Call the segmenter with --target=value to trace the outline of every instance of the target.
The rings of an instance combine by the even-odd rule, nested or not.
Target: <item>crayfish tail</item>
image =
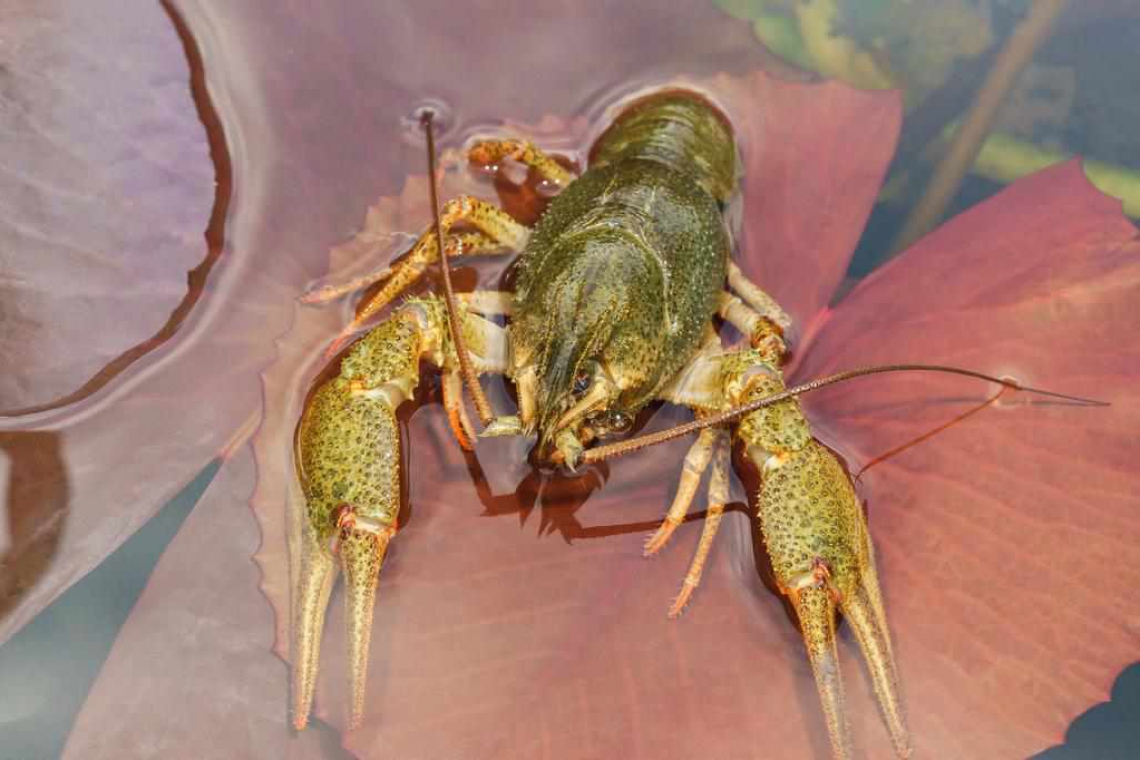
[[[299,576],[293,603],[293,639],[291,647],[292,668],[293,726],[298,732],[307,726],[313,700],[318,670],[321,639],[329,597],[337,573],[331,552],[319,539],[316,530],[306,522],[302,530]]]
[[[379,574],[389,541],[396,531],[390,527],[379,531],[346,527],[341,532],[339,549],[346,590],[346,614],[350,700],[348,727],[352,730],[359,727],[363,716],[373,612]]]
[[[818,690],[835,760],[849,760],[852,756],[851,734],[846,715],[844,691],[837,653],[835,621],[835,605],[829,590],[822,587],[808,587],[791,591],[789,595],[799,617],[801,629]]]
[[[910,737],[899,693],[898,679],[894,662],[890,638],[876,572],[872,561],[864,569],[856,589],[844,597],[840,605],[841,610],[855,633],[868,668],[879,705],[897,755],[901,758],[909,758],[911,753]]]

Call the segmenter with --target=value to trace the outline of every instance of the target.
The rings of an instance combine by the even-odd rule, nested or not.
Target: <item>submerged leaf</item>
[[[695,10],[624,4],[604,18],[583,18],[572,4],[510,14],[498,3],[424,3],[396,7],[343,3],[335,8],[255,3],[233,4],[190,0],[165,5],[187,30],[189,50],[199,53],[206,72],[198,93],[208,95],[224,133],[216,159],[233,167],[233,208],[222,210],[227,244],[175,338],[143,354],[85,397],[60,408],[0,421],[0,430],[57,434],[60,463],[46,484],[62,506],[38,513],[37,524],[15,526],[30,509],[8,498],[6,535],[22,538],[20,545],[0,545],[8,564],[35,553],[23,538],[55,533],[49,556],[24,567],[3,566],[3,573],[21,580],[0,590],[0,642],[123,542],[222,449],[243,425],[256,423],[262,406],[258,371],[274,361],[273,339],[290,329],[294,299],[326,268],[328,247],[350,235],[369,199],[396,192],[410,170],[423,171],[422,142],[407,142],[402,119],[429,97],[446,99],[467,125],[508,113],[522,121],[567,108],[587,109],[603,84],[622,86],[641,77],[750,68],[767,59],[745,28],[702,4]],[[123,261],[114,242],[130,230],[145,233],[131,252],[144,254],[194,219],[192,239],[198,241],[209,220],[208,193],[186,199],[176,193],[183,175],[206,180],[191,189],[210,189],[200,122],[192,110],[182,49],[171,30],[150,33],[165,22],[158,6],[137,17],[119,0],[101,0],[81,7],[26,3],[18,10],[28,18],[29,39],[45,39],[44,50],[64,49],[36,70],[92,86],[60,90],[51,114],[71,113],[68,129],[88,128],[80,143],[122,150],[89,159],[122,184],[105,213],[132,199],[141,210],[109,227],[106,219],[90,218],[109,234],[90,238],[97,261]],[[131,348],[81,331],[102,326],[84,304],[66,300],[46,317],[48,339],[20,343],[6,376],[12,378],[37,344],[80,358]],[[178,292],[148,282],[140,299],[167,292],[159,312],[164,319],[186,293],[182,283],[194,258],[167,269],[168,259],[129,261],[131,289],[141,272],[174,274]],[[91,367],[78,365],[65,384],[37,383],[38,395],[18,398],[15,405],[48,401],[84,382]],[[83,185],[87,163],[76,163],[50,187],[30,187],[30,198]],[[154,329],[139,312],[115,312],[126,334],[150,336]],[[654,45],[630,46],[630,30],[654,16]],[[35,245],[22,245],[4,250],[23,266],[41,265]],[[595,50],[574,67],[554,65],[563,50]],[[471,31],[480,19],[487,27],[481,54],[470,56]],[[132,140],[125,146],[97,120],[80,117],[101,113]],[[4,301],[4,315],[24,298],[41,299],[30,286]],[[91,83],[89,67],[124,70]],[[32,460],[8,446],[12,467]],[[93,102],[91,92],[105,93],[108,105]],[[82,274],[69,288],[89,286]],[[179,135],[193,135],[198,142],[179,143]],[[176,89],[182,97],[177,105],[167,100]],[[0,474],[27,479],[10,468]],[[77,227],[59,218],[60,230]]]
[[[248,558],[259,542],[256,522],[243,504],[254,486],[255,472],[252,455],[244,448],[223,466],[156,567],[147,587],[119,636],[103,670],[116,676],[98,678],[79,716],[63,756],[95,760],[129,757],[276,758],[338,757],[336,752],[323,752],[330,739],[326,728],[295,736],[289,731],[285,708],[278,696],[289,688],[286,668],[271,653],[272,613],[256,595],[239,604],[218,598],[225,589],[256,587],[259,571]]]
[[[769,76],[734,79],[718,78],[715,91],[727,100],[743,156],[742,230],[739,256],[741,268],[784,307],[801,331],[826,306],[842,279],[891,157],[900,126],[901,106],[896,92],[863,92],[832,81],[808,86]]]

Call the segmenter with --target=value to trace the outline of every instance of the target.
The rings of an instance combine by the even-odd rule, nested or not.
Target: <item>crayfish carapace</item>
[[[697,586],[727,500],[731,445],[738,444],[760,473],[756,539],[766,547],[778,586],[797,612],[836,758],[850,757],[851,745],[836,646],[836,614],[842,611],[861,645],[888,731],[899,757],[909,756],[910,744],[867,522],[850,478],[835,454],[814,438],[796,395],[865,370],[787,390],[781,371],[790,317],[731,261],[732,242],[722,211],[737,190],[739,160],[730,122],[705,97],[690,91],[666,90],[634,102],[622,111],[592,147],[588,170],[576,177],[529,142],[485,139],[469,147],[468,159],[491,166],[508,158],[521,163],[561,190],[531,230],[488,201],[460,196],[437,210],[436,225],[422,234],[401,264],[353,284],[387,279],[334,346],[382,309],[441,257],[519,253],[515,293],[480,291],[454,296],[443,264],[448,295],[408,299],[340,358],[339,372],[312,391],[296,433],[296,463],[306,505],[296,514],[291,544],[294,726],[304,728],[311,709],[326,605],[338,567],[346,574],[351,726],[360,724],[376,582],[400,506],[400,437],[396,409],[415,392],[423,361],[442,372],[443,402],[459,444],[470,449],[478,438],[462,399],[466,381],[486,435],[537,435],[537,457],[569,466],[631,451],[667,437],[700,430],[685,460],[675,498],[662,525],[644,547],[648,555],[660,550],[683,519],[709,466],[709,510],[699,545],[670,614],[677,615]],[[593,447],[596,442],[625,433],[639,410],[658,399],[689,407],[697,421],[665,434]],[[479,391],[478,374],[499,373],[515,382],[518,414],[496,416]],[[718,316],[747,338],[744,346],[724,346],[712,324]],[[434,170],[434,146],[427,118],[430,161]],[[1016,383],[967,372],[1012,387]],[[912,366],[872,370],[947,368]]]

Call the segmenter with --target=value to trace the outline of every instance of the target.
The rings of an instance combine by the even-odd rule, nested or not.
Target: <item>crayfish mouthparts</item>
[[[569,428],[563,428],[547,446],[539,445],[539,461],[544,460],[555,466],[567,469],[571,472],[576,472],[585,447],[579,437]],[[553,447],[545,457],[541,449]]]

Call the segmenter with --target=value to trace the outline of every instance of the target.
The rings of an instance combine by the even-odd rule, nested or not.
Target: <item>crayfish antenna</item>
[[[350,688],[350,709],[348,725],[350,730],[358,728],[362,721],[365,697],[368,661],[374,607],[379,573],[390,539],[395,533],[395,527],[387,527],[378,531],[346,525],[341,531],[338,548],[345,580],[346,598],[346,618],[348,653],[348,673]]]
[[[753,399],[747,403],[693,420],[667,429],[589,449],[583,454],[582,462],[589,464],[631,453],[707,428],[734,422],[753,412],[828,386],[875,374],[905,372],[930,372],[960,375],[998,384],[1006,388],[1084,406],[1104,407],[1111,406],[1109,402],[1027,386],[1009,377],[999,377],[967,369],[942,365],[912,364],[895,364],[860,368],[841,372],[785,389],[766,397]]]
[[[850,760],[852,753],[851,733],[846,715],[844,691],[837,651],[835,621],[836,608],[830,590],[823,587],[807,587],[790,591],[789,596],[798,616],[804,641],[807,649],[830,738],[835,760]]]
[[[840,609],[852,628],[859,643],[870,674],[876,696],[886,725],[899,758],[909,758],[911,754],[910,738],[899,694],[898,681],[887,623],[873,558],[865,567],[855,588],[840,601]]]
[[[431,179],[429,186],[434,228],[441,253],[439,259],[444,289],[444,301],[447,309],[449,330],[459,363],[460,373],[471,396],[482,425],[486,427],[493,421],[494,415],[479,382],[459,324],[458,312],[447,253],[443,250],[446,245],[446,237],[441,220],[438,194],[434,131],[434,113],[427,109],[421,116],[421,125],[424,129],[427,145],[428,172]]]
[[[332,554],[325,542],[321,542],[316,530],[305,520],[301,531],[300,564],[292,607],[294,616],[292,649],[293,668],[292,689],[293,703],[292,707],[294,728],[299,731],[307,726],[315,689],[326,609],[337,571]]]

